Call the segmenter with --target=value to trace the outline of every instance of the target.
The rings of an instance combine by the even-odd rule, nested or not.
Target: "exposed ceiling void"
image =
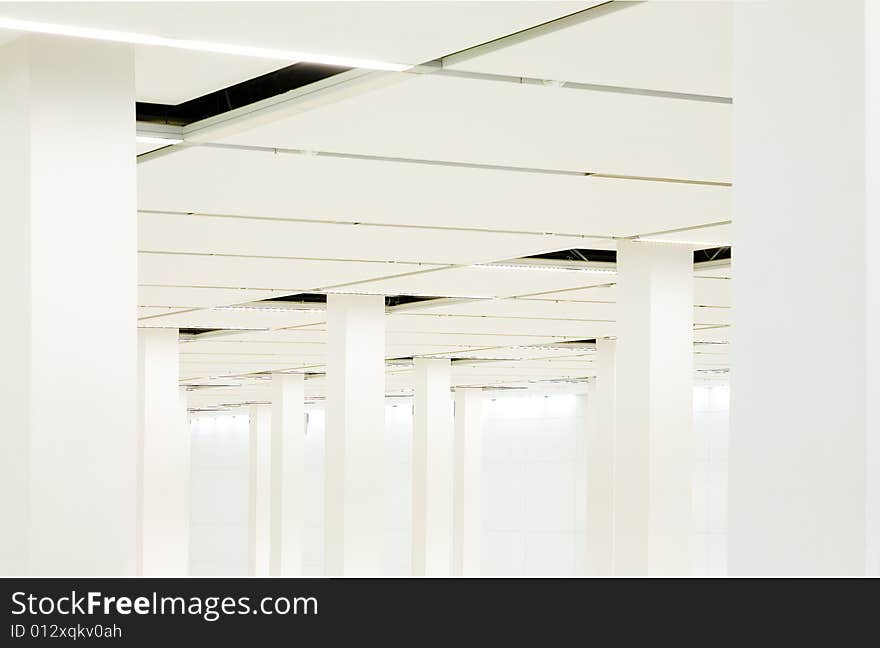
[[[206,333],[210,333],[222,330],[217,328],[179,328],[178,331],[180,336],[194,336]]]
[[[179,341],[192,341],[197,339],[202,336],[220,332],[240,334],[249,331],[256,331],[261,329],[235,329],[219,328],[197,327],[189,327],[185,328],[178,328]]]
[[[575,248],[527,256],[522,259],[540,259],[564,261],[573,261],[603,263],[616,263],[617,255],[616,250],[603,250]],[[693,254],[695,264],[707,262],[727,260],[731,260],[731,246],[725,246],[696,250]]]
[[[283,302],[306,303],[326,303],[327,299],[327,294],[321,293],[297,293],[299,294],[286,295],[259,300],[262,302]],[[385,295],[385,307],[389,308],[406,304],[417,303],[447,298],[439,296],[390,295]]]
[[[583,349],[594,349],[597,342],[596,338],[587,338],[589,339],[571,340],[564,341],[543,345],[541,346],[564,349],[566,348]]]
[[[137,121],[144,122],[183,126],[205,119],[269,98],[350,70],[352,68],[312,63],[298,63],[176,105],[137,102],[136,109]]]

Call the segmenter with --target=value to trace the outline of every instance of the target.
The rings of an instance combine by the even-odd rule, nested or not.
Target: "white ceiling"
[[[731,97],[731,44],[732,14],[730,2],[710,2],[665,1],[635,3],[629,7],[533,40],[467,60],[451,66],[455,69],[547,79]]]
[[[597,2],[540,2],[154,2],[0,2],[0,16],[5,17],[230,44],[299,51],[410,64],[418,64],[574,12]],[[136,52],[138,100],[175,104],[268,72],[288,64],[282,61],[176,51],[158,47],[137,47]]]
[[[200,388],[190,394],[191,407],[227,406],[270,399],[265,372],[287,370],[314,373],[305,383],[308,397],[323,396],[326,355],[326,321],[320,304],[299,311],[276,301],[268,311],[258,301],[291,293],[337,291],[469,298],[408,305],[387,315],[386,358],[454,357],[453,382],[462,385],[553,388],[595,375],[592,349],[560,343],[615,335],[615,274],[473,267],[568,248],[614,249],[616,237],[636,237],[698,247],[730,245],[730,104],[412,73],[388,73],[381,83],[351,84],[319,101],[288,100],[267,113],[231,116],[224,131],[191,126],[198,138],[138,160],[140,326],[225,329],[181,344],[181,379]],[[576,12],[598,2],[324,2],[0,3],[0,16],[229,43],[419,64]],[[725,2],[646,2],[505,47],[503,40],[476,56],[451,58],[453,70],[730,97],[730,5]],[[286,62],[149,47],[136,47],[137,96],[140,101],[178,103],[279,68]],[[702,370],[726,370],[732,319],[729,266],[695,270],[695,365]],[[412,368],[398,363],[388,368],[387,393],[406,393],[412,388]],[[0,43],[18,34],[0,31]]]
[[[194,147],[139,163],[139,207],[144,210],[349,222],[552,233],[585,236],[627,236],[709,224],[731,219],[729,188],[678,183],[565,176],[298,155],[246,150],[234,150]]]
[[[423,75],[361,95],[351,96],[325,108],[294,115],[225,139],[232,143],[324,151],[336,151],[420,159],[443,160],[602,173],[714,181],[730,181],[730,105],[674,100],[656,97],[595,92],[572,89]]]

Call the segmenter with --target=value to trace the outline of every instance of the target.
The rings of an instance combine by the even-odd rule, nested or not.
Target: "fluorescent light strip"
[[[177,144],[183,142],[183,139],[172,137],[158,137],[154,136],[136,135],[136,142],[140,144],[146,144],[169,145]]]
[[[281,313],[314,313],[325,312],[325,309],[313,308],[300,308],[292,307],[288,308],[280,307],[239,306],[217,306],[210,309],[214,311],[251,311]]]
[[[390,296],[394,295],[408,297],[421,297],[445,299],[489,300],[495,298],[487,295],[479,295],[447,294],[441,295],[424,293],[410,292],[403,293],[354,291],[343,288],[335,289],[325,290],[321,291],[326,294],[340,294],[345,295],[349,294],[364,295],[373,295]],[[418,303],[418,302],[412,304],[414,305]],[[408,306],[409,304],[403,304]]]
[[[589,267],[579,268],[560,266],[537,265],[525,264],[520,265],[510,264],[472,264],[470,268],[489,268],[494,269],[517,270],[553,271],[560,272],[580,272],[604,274],[616,274],[617,270],[610,268]]]
[[[726,247],[730,245],[726,243],[722,243],[706,241],[695,241],[672,239],[664,239],[644,238],[638,237],[632,240],[639,242],[643,242],[663,244],[680,245],[698,247],[716,248],[717,247]]]
[[[304,52],[185,39],[172,38],[155,35],[41,22],[0,17],[0,28],[19,31],[139,45],[153,46],[285,61],[290,63],[305,62],[346,67],[391,71],[402,71],[410,69],[410,65],[365,59],[324,55]]]

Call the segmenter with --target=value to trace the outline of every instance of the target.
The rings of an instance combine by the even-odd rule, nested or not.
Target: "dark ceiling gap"
[[[353,68],[311,63],[297,63],[176,105],[141,102],[136,102],[136,117],[139,122],[157,123],[178,126],[185,126],[271,97],[276,96],[347,71]]]
[[[617,253],[613,250],[603,250],[575,248],[527,256],[521,259],[538,259],[606,263],[617,263]],[[693,255],[695,263],[725,260],[731,260],[731,246],[719,247],[695,250]]]
[[[326,303],[327,299],[327,295],[322,293],[300,293],[296,294],[286,295],[259,300],[261,302],[282,302],[305,303]],[[385,295],[385,304],[386,308],[407,304],[442,299],[447,299],[441,296],[424,296],[402,295]]]

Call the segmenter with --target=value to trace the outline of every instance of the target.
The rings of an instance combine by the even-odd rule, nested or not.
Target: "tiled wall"
[[[487,575],[572,575],[581,571],[585,526],[585,456],[584,451],[585,397],[572,395],[500,396],[487,401],[484,413],[484,534],[482,572]]]
[[[249,424],[248,415],[209,415],[192,417],[190,527],[190,573],[195,576],[246,575],[248,558],[248,442]]]
[[[694,393],[694,429],[696,441],[694,488],[694,534],[693,538],[694,574],[705,576],[721,576],[726,574],[728,453],[729,423],[729,386],[718,385],[696,387]]]
[[[490,575],[572,575],[582,573],[585,514],[585,457],[586,397],[570,395],[511,395],[500,393],[487,396],[484,413],[484,502],[483,573]],[[245,574],[247,570],[247,538],[248,420],[246,415],[194,417],[192,426],[191,571],[193,575]],[[727,418],[728,392],[726,386],[696,387],[694,405],[697,446],[694,498],[694,568],[697,575],[723,575],[726,545]],[[412,403],[408,400],[389,400],[386,408],[385,481],[385,574],[408,575],[410,566]],[[307,408],[306,473],[307,503],[306,507],[305,574],[320,575],[323,571],[323,464],[324,412],[317,406]]]

